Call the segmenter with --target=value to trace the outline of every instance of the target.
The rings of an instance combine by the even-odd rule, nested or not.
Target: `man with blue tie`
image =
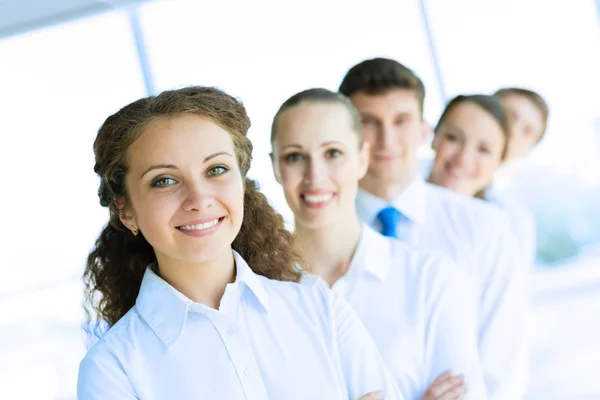
[[[348,71],[341,84],[339,91],[349,97],[359,112],[362,120],[364,140],[370,144],[371,150],[368,172],[361,181],[357,202],[359,218],[386,236],[391,236],[418,246],[445,252],[466,268],[478,284],[480,297],[479,310],[480,321],[479,349],[489,399],[512,400],[522,398],[526,388],[529,365],[529,356],[526,269],[519,261],[518,248],[511,234],[506,216],[497,207],[483,201],[467,197],[425,182],[418,172],[417,149],[429,135],[430,127],[422,118],[425,91],[422,81],[409,69],[394,60],[376,58],[359,63]],[[457,174],[466,172],[453,171]]]

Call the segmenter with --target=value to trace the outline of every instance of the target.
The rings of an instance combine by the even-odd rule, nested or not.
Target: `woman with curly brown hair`
[[[104,323],[110,327],[90,349],[79,368],[78,399],[185,399],[189,398],[256,399],[353,399],[368,392],[384,390],[387,399],[401,398],[366,330],[346,303],[330,295],[321,285],[296,285],[302,273],[295,267],[300,260],[293,250],[281,217],[272,209],[253,181],[245,178],[250,166],[252,146],[246,135],[251,123],[241,102],[215,88],[189,87],[138,100],[109,117],[102,126],[94,143],[95,169],[100,178],[100,203],[110,210],[110,220],[90,253],[84,275],[87,311],[92,327]]]

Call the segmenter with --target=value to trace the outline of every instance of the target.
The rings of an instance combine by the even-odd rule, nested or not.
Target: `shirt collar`
[[[181,336],[187,319],[188,308],[193,304],[192,300],[188,298],[171,286],[154,272],[152,266],[147,266],[136,302],[136,308],[141,316],[155,333],[165,344],[170,349],[178,340]]]
[[[398,195],[392,200],[392,204],[404,215],[412,221],[418,224],[423,224],[426,222],[427,212],[427,185],[421,176],[415,176],[409,185]]]
[[[152,266],[147,266],[136,302],[136,308],[141,316],[160,339],[170,349],[174,346],[181,336],[185,327],[189,309],[199,310],[205,307],[192,301],[161,278],[154,272]],[[259,276],[253,272],[246,262],[237,252],[233,251],[236,267],[236,281],[231,285],[248,288],[248,291],[240,291],[243,297],[247,292],[252,293],[264,311],[269,312],[269,301],[268,294]],[[242,301],[240,296],[236,301]]]
[[[348,272],[350,277],[357,273],[363,272],[373,276],[380,281],[384,281],[388,274],[390,265],[389,260],[389,239],[380,234],[365,224],[362,228],[361,236],[356,250],[351,262]]]
[[[356,198],[356,208],[360,219],[365,222],[371,224],[375,221],[379,212],[389,204],[382,199],[372,194],[361,189],[359,189]]]
[[[265,312],[269,312],[269,295],[262,282],[265,278],[256,274],[250,267],[237,251],[233,251],[236,267],[236,282],[242,284],[249,289],[249,290],[256,299]]]
[[[384,208],[392,205],[406,217],[411,221],[420,224],[426,223],[427,209],[427,185],[421,176],[415,176],[409,185],[389,203],[378,197],[361,189],[358,192],[356,203],[358,213],[362,220],[371,223],[377,218],[377,214]]]

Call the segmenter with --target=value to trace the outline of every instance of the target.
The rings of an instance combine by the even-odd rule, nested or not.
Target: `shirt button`
[[[247,377],[250,377],[252,374],[252,370],[250,368],[246,368],[244,371],[244,375]]]
[[[227,330],[227,334],[230,336],[232,336],[236,334],[237,332],[237,328],[235,327],[229,327]]]

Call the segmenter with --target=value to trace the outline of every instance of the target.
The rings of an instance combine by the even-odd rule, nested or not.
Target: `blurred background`
[[[133,100],[166,89],[192,84],[217,86],[243,100],[253,121],[250,135],[255,147],[251,176],[258,180],[274,206],[289,220],[291,215],[270,168],[268,135],[272,118],[282,101],[301,89],[318,86],[336,90],[347,69],[359,61],[378,56],[393,58],[413,69],[426,84],[425,118],[434,124],[448,99],[459,93],[492,92],[502,86],[523,86],[541,92],[551,107],[547,137],[518,170],[508,171],[503,190],[516,194],[536,214],[538,239],[538,260],[532,279],[534,338],[534,355],[528,399],[600,399],[600,155],[600,0],[369,0],[219,0],[123,1],[113,0],[0,0],[0,165],[4,181],[0,203],[5,212],[0,229],[0,399],[74,399],[78,365],[85,352],[81,323],[83,318],[81,277],[86,256],[109,213],[98,204],[92,147],[96,132],[106,117]],[[421,153],[424,162],[433,155],[426,144]]]

